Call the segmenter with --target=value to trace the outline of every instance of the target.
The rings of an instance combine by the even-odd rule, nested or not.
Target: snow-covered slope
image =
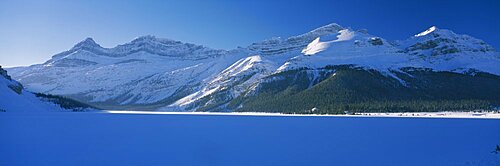
[[[288,53],[303,49],[306,46],[312,41],[318,37],[322,36],[326,36],[336,34],[341,30],[345,28],[335,23],[332,23],[313,30],[307,33],[301,35],[289,37],[290,38],[284,39],[277,37],[273,38],[259,42],[254,43],[249,46],[248,49],[254,51],[259,54],[264,55],[272,55]]]
[[[405,73],[399,69],[406,67],[429,68],[439,71],[467,72],[472,69],[500,75],[500,59],[497,52],[480,40],[461,35],[457,35],[447,30],[440,30],[434,27],[426,31],[401,43],[388,41],[382,38],[369,34],[364,30],[355,30],[344,28],[335,24],[331,24],[301,35],[285,39],[275,38],[259,43],[255,43],[248,47],[252,55],[238,61],[210,81],[200,90],[179,100],[168,107],[160,110],[169,110],[173,107],[180,106],[189,110],[198,110],[203,111],[207,110],[228,111],[226,104],[239,96],[255,93],[255,89],[261,82],[270,82],[265,77],[291,70],[308,69],[310,85],[314,82],[318,74],[322,72],[321,68],[337,65],[352,65],[380,71],[387,76],[394,78],[405,84],[402,80],[395,75],[394,71]],[[457,52],[444,56],[418,55],[408,52],[408,48],[426,40],[442,40],[428,37],[438,32],[447,34],[451,41],[447,47],[461,48]],[[233,71],[237,70],[231,75],[226,71]],[[438,48],[429,48],[433,51]],[[454,59],[447,58],[452,55]],[[476,50],[488,50],[486,51],[474,51]],[[220,81],[222,77],[224,81]]]
[[[285,70],[303,67],[316,68],[323,67],[327,65],[352,64],[379,70],[394,69],[396,70],[401,67],[421,67],[447,71],[460,71],[472,68],[478,70],[500,75],[500,54],[484,42],[466,35],[458,35],[448,30],[439,29],[435,27],[431,28],[404,41],[396,42],[391,42],[379,37],[368,34],[363,31],[356,31],[348,29],[340,30],[336,37],[326,36],[319,37],[308,45],[302,52],[305,56],[298,56],[291,59],[278,70]]]
[[[445,29],[440,29],[434,26],[431,27],[431,28],[404,41],[400,41],[398,46],[402,51],[404,53],[409,54],[416,63],[425,67],[432,68],[437,70],[452,71],[456,71],[458,72],[469,69],[474,69],[500,75],[500,64],[499,66],[500,55],[493,47],[480,40],[467,35],[460,35]]]
[[[209,110],[226,110],[226,104],[239,96],[251,94],[256,87],[269,76],[291,70],[304,69],[314,70],[335,65],[351,65],[380,71],[390,77],[397,78],[392,71],[400,71],[402,67],[430,68],[438,71],[467,72],[471,69],[500,75],[500,56],[493,48],[482,41],[465,35],[459,35],[450,31],[433,27],[406,40],[400,41],[390,41],[370,34],[365,30],[355,30],[335,24],[330,24],[300,35],[287,38],[274,38],[254,43],[247,47],[227,51],[207,48],[202,46],[149,36],[140,37],[128,43],[111,48],[103,48],[90,38],[84,40],[69,50],[56,55],[43,64],[9,69],[10,73],[32,91],[68,96],[89,103],[111,109],[157,110],[180,111]],[[318,72],[310,70],[311,78]]]
[[[299,55],[289,60],[279,68],[279,71],[301,68],[319,68],[331,65],[354,64],[371,68],[384,70],[393,67],[406,66],[409,60],[409,56],[407,54],[399,53],[399,49],[388,42],[384,39],[366,33],[361,31],[356,31],[348,29],[343,29],[336,34],[329,36],[323,36],[317,38],[305,47],[302,51],[303,55]]]
[[[58,111],[70,111],[65,109],[64,109],[53,103],[43,101],[32,93],[26,91],[20,83],[11,79],[7,72],[0,67],[0,111],[2,112],[6,111],[7,112],[35,112]]]
[[[176,93],[186,94],[197,90],[201,81],[212,76],[221,71],[242,56],[237,52],[232,52],[207,48],[202,46],[165,39],[161,39],[151,36],[146,36],[135,39],[131,42],[111,48],[102,48],[89,38],[79,43],[69,50],[54,56],[44,64],[9,69],[12,75],[32,91],[67,96],[89,103],[96,103],[103,106],[126,106],[135,105],[140,106],[154,103],[174,101],[180,97]]]

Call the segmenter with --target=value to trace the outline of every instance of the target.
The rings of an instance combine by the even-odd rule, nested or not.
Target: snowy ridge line
[[[274,116],[297,117],[351,117],[374,118],[380,118],[384,117],[389,118],[446,118],[469,119],[500,119],[500,113],[488,112],[475,113],[473,112],[418,112],[396,113],[367,113],[351,115],[324,114],[290,114],[276,113],[254,112],[232,112],[228,113],[218,112],[166,112],[144,111],[130,111],[110,110],[106,110],[101,113],[122,114],[131,114],[154,115],[196,115],[219,116]]]
[[[254,43],[249,46],[228,50],[220,50],[173,40],[157,38],[153,36],[144,36],[111,49],[103,48],[91,38],[86,39],[67,51],[55,55],[45,63],[24,67],[8,68],[12,78],[22,83],[27,90],[34,92],[73,97],[86,103],[103,105],[103,109],[122,109],[160,111],[191,111],[215,109],[214,105],[222,105],[242,95],[257,94],[255,87],[267,81],[266,77],[286,71],[307,69],[318,70],[330,66],[351,65],[365,69],[379,71],[385,76],[394,78],[406,86],[402,78],[398,78],[394,71],[401,73],[401,68],[427,68],[436,71],[448,71],[462,74],[474,71],[500,75],[500,54],[492,47],[483,41],[470,36],[457,34],[449,30],[432,27],[425,31],[402,41],[390,41],[378,36],[372,35],[365,30],[357,30],[343,27],[333,23],[300,35],[290,37],[285,39],[275,38]],[[311,79],[310,87],[314,84],[314,80],[317,76],[315,72],[307,72]]]

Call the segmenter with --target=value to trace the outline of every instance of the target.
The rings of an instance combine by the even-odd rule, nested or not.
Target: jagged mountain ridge
[[[62,53],[54,55],[53,59],[57,59],[57,57],[63,57],[68,55],[77,51],[87,51],[99,55],[114,57],[121,57],[126,56],[132,54],[136,52],[146,52],[157,55],[164,56],[177,57],[181,57],[187,59],[192,59],[205,58],[218,56],[227,52],[224,50],[220,50],[212,49],[199,45],[189,43],[185,43],[178,41],[167,39],[158,38],[154,36],[149,35],[136,38],[128,43],[123,44],[112,48],[103,48],[98,44],[91,38],[87,38],[77,44],[71,49]]]
[[[325,66],[344,65],[352,65],[379,71],[385,76],[399,80],[400,84],[405,84],[404,80],[399,78],[395,72],[405,67],[428,68],[438,71],[449,71],[462,73],[474,70],[500,75],[499,55],[493,48],[480,40],[464,35],[458,35],[448,30],[443,30],[433,27],[423,33],[403,41],[393,42],[369,34],[364,30],[354,30],[335,24],[329,24],[304,34],[283,39],[275,38],[255,43],[247,47],[227,51],[214,49],[150,36],[140,37],[129,43],[112,48],[103,48],[90,39],[83,40],[68,51],[56,55],[44,64],[21,68],[9,69],[14,76],[33,91],[68,96],[78,100],[112,109],[164,110],[169,111],[208,111],[215,110],[232,111],[226,106],[232,101],[240,96],[258,95],[258,86],[274,75],[291,70],[309,70],[310,86],[317,84],[319,70]]]

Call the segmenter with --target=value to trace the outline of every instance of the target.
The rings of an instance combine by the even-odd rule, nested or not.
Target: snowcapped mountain
[[[323,36],[328,36],[333,34],[337,34],[340,30],[345,29],[337,24],[333,23],[313,30],[307,33],[301,35],[295,36],[290,37],[286,39],[284,39],[277,37],[251,44],[247,49],[254,51],[258,54],[263,55],[273,55],[287,53],[299,50],[301,50],[306,46],[312,41],[318,37]]]
[[[151,36],[145,36],[135,39],[131,42],[111,48],[103,48],[95,43],[93,39],[88,38],[79,43],[69,50],[56,55],[43,64],[22,68],[13,68],[9,71],[29,89],[37,92],[67,96],[82,101],[95,104],[104,108],[114,108],[118,106],[125,108],[134,106],[141,107],[148,107],[155,103],[167,103],[176,100],[186,94],[197,91],[201,81],[216,74],[241,57],[236,53],[228,51],[211,49],[202,46],[165,39],[161,39]]]
[[[493,84],[500,74],[500,54],[484,42],[469,36],[456,34],[451,31],[433,27],[406,40],[400,41],[389,41],[383,38],[369,34],[366,30],[355,30],[335,24],[330,24],[300,35],[287,38],[275,38],[254,43],[247,47],[230,50],[219,50],[182,42],[150,36],[139,37],[128,43],[111,48],[103,48],[90,38],[84,40],[69,50],[56,55],[43,64],[8,69],[11,74],[31,91],[65,96],[107,109],[156,110],[171,111],[231,111],[242,109],[250,102],[266,94],[275,92],[265,90],[269,85],[278,86],[280,90],[294,89],[293,95],[315,88],[336,75],[343,76],[337,71],[359,74],[358,70],[369,72],[371,76],[382,77],[378,80],[396,81],[390,86],[402,88],[401,92],[414,88],[422,88],[424,83],[413,80],[418,75],[426,78],[437,73],[440,77],[435,79],[447,79],[448,75],[441,72],[457,73],[461,79],[471,80],[467,75],[494,77],[486,83]],[[489,97],[479,96],[464,96],[463,99],[480,99],[499,101],[500,96],[494,95]],[[419,99],[437,97],[433,94],[422,94],[413,94]]]

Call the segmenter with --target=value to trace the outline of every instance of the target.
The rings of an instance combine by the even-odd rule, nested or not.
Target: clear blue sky
[[[483,40],[500,50],[499,28],[500,24],[500,0],[474,0],[469,2],[456,0],[445,1],[425,0],[404,1],[392,0],[344,0],[340,1],[284,0],[279,1],[261,0],[216,0],[212,1],[206,0],[193,1],[183,0],[172,1],[166,0],[159,1],[147,0],[118,0],[114,1],[90,0],[73,1],[53,0],[34,0],[30,1],[18,0],[0,0],[0,65],[5,66],[29,65],[46,61],[54,54],[68,49],[86,37],[92,37],[104,47],[112,47],[129,41],[138,36],[151,35],[204,45],[214,48],[230,49],[239,46],[247,46],[253,42],[277,36],[285,37],[303,33],[323,25],[334,22],[344,26],[356,29],[365,28],[372,34],[391,39],[404,39],[434,25],[460,33],[465,33]]]

